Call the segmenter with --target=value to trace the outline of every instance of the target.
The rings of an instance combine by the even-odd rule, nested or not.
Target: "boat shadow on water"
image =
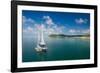
[[[46,61],[47,59],[47,50],[38,52],[36,50],[37,58],[38,56],[38,61]]]

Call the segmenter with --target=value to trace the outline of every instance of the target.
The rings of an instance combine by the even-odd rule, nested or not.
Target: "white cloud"
[[[49,35],[50,34],[54,34],[55,32],[56,31],[52,28],[48,28],[50,29],[47,29],[47,34]]]
[[[65,31],[66,27],[64,26],[57,26],[55,23],[52,27],[52,28],[55,32],[55,34],[63,34]]]
[[[50,16],[43,16],[43,19],[45,19],[45,23],[49,25],[49,26],[54,24],[54,23]]]
[[[33,32],[33,28],[32,27],[28,27],[27,29],[29,32]]]
[[[32,18],[27,18],[24,16],[22,17],[23,23],[23,32],[24,36],[28,36],[26,37],[33,36],[35,34],[37,34],[37,31],[39,24],[36,24],[36,20],[35,22]]]
[[[91,33],[90,32],[90,29],[85,29],[87,30],[83,30],[82,33],[87,34]]]
[[[30,18],[26,20],[28,21],[26,22],[30,22],[32,23],[36,22],[32,19]]]
[[[61,34],[62,32],[63,34],[63,29],[61,27],[57,27],[56,30],[57,32]]]
[[[79,24],[87,23],[88,20],[87,19],[79,18],[80,19],[75,19],[75,21],[78,25]]]
[[[34,29],[32,27],[28,26],[28,27],[24,29],[23,27],[23,32],[26,33],[34,32]]]
[[[43,19],[50,19],[50,16],[43,16]]]
[[[34,23],[36,22],[34,20],[30,18],[26,18],[24,15],[22,18],[23,25],[35,24]]]
[[[46,23],[48,28],[46,28],[47,33],[50,34],[58,34],[62,33],[64,29],[63,28],[62,26],[59,26],[53,22],[52,18],[49,16],[43,16],[43,19],[45,19],[45,23]]]
[[[34,29],[38,29],[37,30],[41,28],[40,24],[34,24]]]
[[[80,30],[71,29],[70,28],[69,33],[74,34],[89,34],[90,33],[90,29]]]
[[[75,33],[77,31],[73,29],[70,29],[69,32],[71,33]]]
[[[22,19],[23,23],[22,21],[23,25],[26,21],[26,17],[24,16],[22,16]]]
[[[47,23],[47,27],[46,30],[48,33],[49,34],[63,34],[64,32],[62,31],[64,31],[66,27],[64,26],[59,26],[56,24],[55,23],[51,17],[49,16],[43,16],[43,19],[46,21],[44,21],[46,25]]]

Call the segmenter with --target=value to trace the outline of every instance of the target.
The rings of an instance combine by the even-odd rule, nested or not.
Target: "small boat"
[[[38,33],[38,41],[37,45],[35,49],[37,52],[46,52],[47,50],[46,43],[44,41],[44,37],[43,30],[44,32],[43,28],[43,25],[41,25],[41,28],[39,32]]]

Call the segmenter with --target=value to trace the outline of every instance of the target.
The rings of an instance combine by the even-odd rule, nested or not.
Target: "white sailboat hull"
[[[46,52],[47,51],[47,47],[41,47],[39,46],[34,49],[38,52]]]

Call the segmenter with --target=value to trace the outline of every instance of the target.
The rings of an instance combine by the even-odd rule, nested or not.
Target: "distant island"
[[[50,34],[49,37],[90,37],[90,35],[89,34],[79,35],[71,35],[59,34]]]

